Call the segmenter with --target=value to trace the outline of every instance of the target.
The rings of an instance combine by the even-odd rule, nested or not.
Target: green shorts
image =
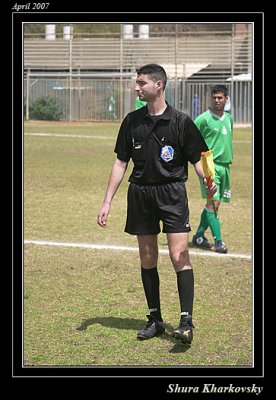
[[[215,164],[215,183],[217,186],[217,191],[215,195],[213,197],[214,200],[219,200],[225,202],[230,202],[231,195],[230,180],[230,169],[228,164]],[[200,181],[201,190],[202,194],[202,198],[206,199],[207,198],[206,189],[201,180]]]

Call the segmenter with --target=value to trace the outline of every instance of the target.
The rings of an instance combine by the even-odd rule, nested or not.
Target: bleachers
[[[244,47],[244,39],[234,38],[229,34],[197,34],[191,35],[182,35],[177,38],[171,37],[150,37],[146,39],[127,39],[106,37],[102,38],[87,38],[83,39],[75,38],[71,41],[60,38],[53,40],[26,38],[24,42],[24,68],[31,71],[40,70],[64,70],[81,71],[85,70],[94,71],[134,71],[141,65],[152,62],[157,62],[163,65],[174,65],[183,66],[177,71],[182,77],[187,78],[195,71],[203,76],[211,74],[222,73],[229,74],[234,61],[234,68],[247,72],[251,62],[251,49],[250,42]],[[195,66],[192,70],[191,65]],[[198,63],[198,71],[196,65]]]

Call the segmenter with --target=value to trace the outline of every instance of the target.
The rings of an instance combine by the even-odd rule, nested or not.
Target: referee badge
[[[167,146],[167,145],[161,148],[160,157],[166,162],[168,162],[172,160],[174,155],[174,148],[173,150],[172,146]]]

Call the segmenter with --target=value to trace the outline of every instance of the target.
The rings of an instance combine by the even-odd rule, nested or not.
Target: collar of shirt
[[[207,111],[213,116],[216,118],[221,120],[222,121],[223,121],[225,117],[225,113],[221,116],[218,115],[211,111],[210,107]]]
[[[169,120],[171,117],[172,112],[172,108],[167,102],[166,100],[166,102],[167,106],[164,112],[163,113],[163,114],[157,116],[161,118],[159,119]],[[151,118],[151,115],[148,114],[147,106],[146,108],[145,106],[144,114],[143,118]]]

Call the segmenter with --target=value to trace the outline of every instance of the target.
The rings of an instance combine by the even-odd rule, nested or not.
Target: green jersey
[[[194,122],[201,133],[209,149],[213,151],[213,158],[215,163],[228,164],[232,164],[233,158],[232,143],[232,139],[233,119],[232,115],[226,112],[220,117],[212,113],[210,109],[197,117]]]
[[[138,96],[135,101],[135,108],[136,110],[139,109],[147,104],[147,102],[140,100]]]

